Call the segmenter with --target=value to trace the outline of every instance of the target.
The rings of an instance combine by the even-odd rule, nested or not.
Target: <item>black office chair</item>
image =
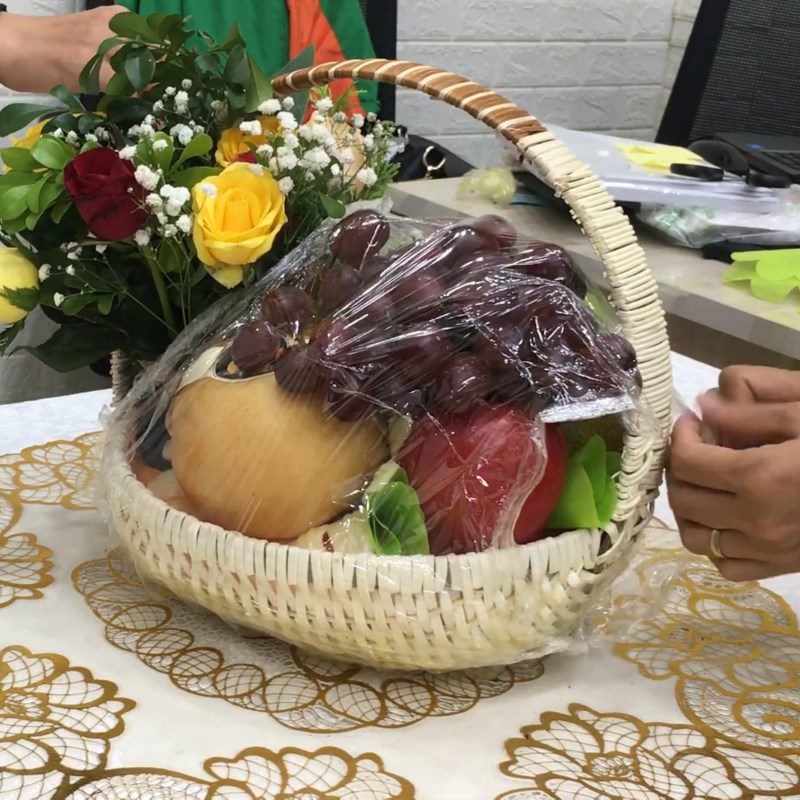
[[[376,55],[381,58],[393,59],[397,57],[398,0],[359,0],[367,25]],[[394,120],[396,111],[396,87],[392,85],[379,84],[378,95],[380,106],[380,117],[385,120]]]
[[[703,0],[657,136],[657,142],[683,146],[718,133],[753,133],[781,135],[800,135],[800,2],[796,0]]]

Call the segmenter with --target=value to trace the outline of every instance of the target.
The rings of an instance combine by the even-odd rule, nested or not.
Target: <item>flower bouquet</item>
[[[95,109],[62,85],[52,90],[53,106],[13,104],[0,111],[0,136],[28,130],[0,153],[5,169],[0,178],[0,326],[0,354],[6,352],[36,305],[60,326],[49,340],[28,350],[49,366],[63,372],[95,363],[117,350],[138,363],[155,360],[185,327],[224,295],[255,283],[326,218],[343,216],[348,204],[382,198],[395,171],[389,159],[394,129],[359,113],[353,87],[335,97],[325,90],[275,97],[270,80],[247,52],[236,25],[221,44],[190,28],[179,15],[122,13],[111,21],[112,37],[105,41],[80,76],[81,91],[90,97],[99,94],[99,69],[110,51],[114,74]],[[311,47],[284,68],[288,71],[313,64]]]

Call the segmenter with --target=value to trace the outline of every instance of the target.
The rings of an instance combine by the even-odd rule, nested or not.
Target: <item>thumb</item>
[[[762,403],[725,400],[715,393],[709,393],[698,398],[698,403],[704,424],[715,432],[721,444],[734,449],[743,449],[770,444],[776,444],[800,437],[800,403]]]

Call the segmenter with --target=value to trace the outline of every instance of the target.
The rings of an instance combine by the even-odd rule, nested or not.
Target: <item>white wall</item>
[[[497,90],[547,122],[583,130],[608,131],[640,138],[653,138],[666,100],[665,87],[671,85],[700,0],[400,0],[398,55],[402,58],[447,68]],[[491,136],[485,135],[485,127],[460,112],[405,89],[398,96],[398,120],[420,135],[430,136],[476,164],[494,161],[497,151]]]

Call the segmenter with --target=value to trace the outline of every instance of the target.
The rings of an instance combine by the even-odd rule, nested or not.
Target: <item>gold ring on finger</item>
[[[717,559],[725,559],[725,557],[721,550],[721,537],[722,533],[717,529],[712,529],[710,533],[709,544],[709,549],[712,556]]]

